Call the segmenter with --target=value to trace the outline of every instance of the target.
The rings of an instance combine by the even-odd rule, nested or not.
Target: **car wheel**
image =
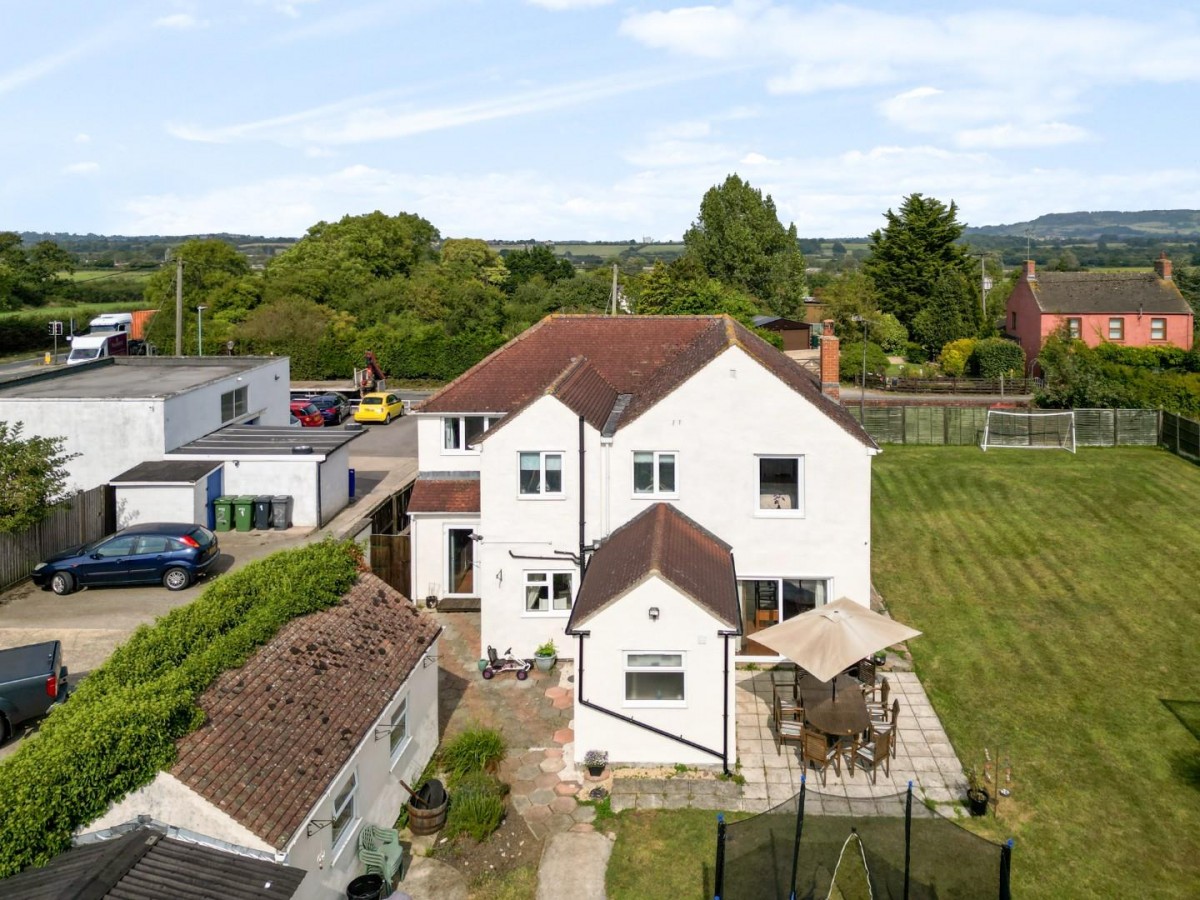
[[[163,576],[163,583],[166,588],[173,591],[178,591],[187,588],[191,582],[191,578],[187,570],[179,567],[172,567],[165,572]]]
[[[52,591],[56,594],[61,596],[70,594],[75,589],[75,579],[70,573],[64,572],[57,572],[52,577],[50,584]]]
[[[384,424],[389,425],[392,419],[391,413],[387,413],[385,416]]]
[[[12,729],[9,726],[6,717],[0,713],[0,745],[4,744],[9,738],[12,733]]]

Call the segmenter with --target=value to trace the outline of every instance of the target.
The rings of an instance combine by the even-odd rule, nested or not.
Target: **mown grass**
[[[1078,455],[951,448],[890,447],[873,463],[873,577],[896,617],[925,632],[910,644],[919,675],[959,754],[967,765],[982,763],[984,748],[1013,764],[1013,794],[980,826],[991,838],[1016,838],[1013,865],[1014,895],[1025,897],[1194,897],[1200,880],[1200,746],[1160,700],[1200,698],[1195,679],[1200,665],[1200,469],[1157,449],[1081,450]]]
[[[716,844],[716,813],[711,811],[685,809],[668,811],[626,811],[619,814],[605,830],[615,831],[617,837],[609,863],[606,878],[607,896],[612,900],[710,900],[714,895],[714,871]],[[742,817],[726,813],[727,821]]]

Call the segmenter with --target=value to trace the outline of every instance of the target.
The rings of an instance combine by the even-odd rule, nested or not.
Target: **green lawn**
[[[910,644],[919,675],[964,763],[981,762],[985,746],[1013,762],[1014,796],[983,827],[992,838],[1014,837],[1014,894],[1023,897],[1195,897],[1200,880],[1200,745],[1160,700],[1200,698],[1200,469],[1160,450],[1124,448],[1067,453],[890,447],[873,463],[873,577],[897,618],[926,632]]]

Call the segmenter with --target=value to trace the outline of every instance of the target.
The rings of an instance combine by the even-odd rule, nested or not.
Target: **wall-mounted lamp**
[[[472,532],[470,536],[470,539],[475,542],[481,542],[484,538],[482,535]]]
[[[651,606],[648,611],[649,619],[652,621],[657,621],[661,612],[657,606]]]

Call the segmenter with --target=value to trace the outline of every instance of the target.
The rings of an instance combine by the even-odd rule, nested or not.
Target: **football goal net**
[[[1075,415],[1072,410],[1062,411],[1024,412],[990,409],[987,416],[981,447],[985,451],[992,448],[1064,449],[1074,453],[1076,449]]]

